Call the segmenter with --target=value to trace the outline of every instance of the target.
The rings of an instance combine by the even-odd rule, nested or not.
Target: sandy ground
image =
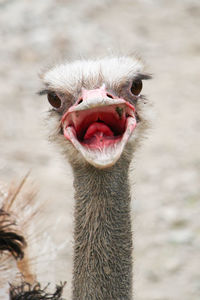
[[[60,157],[46,139],[42,120],[48,107],[45,97],[38,97],[35,92],[41,87],[37,75],[41,68],[57,60],[104,55],[113,51],[119,53],[127,54],[136,52],[144,58],[150,73],[154,73],[154,80],[145,83],[144,90],[149,99],[154,103],[156,115],[153,121],[153,128],[148,139],[138,155],[135,168],[131,175],[133,195],[134,245],[134,286],[135,300],[200,300],[200,203],[199,194],[200,143],[199,139],[200,123],[199,113],[200,109],[200,91],[199,87],[200,73],[200,4],[198,0],[142,0],[138,1],[118,0],[86,0],[34,1],[0,0],[0,7],[0,114],[0,178],[8,182],[22,178],[27,170],[31,170],[31,177],[39,191],[38,197],[41,202],[49,200],[46,211],[47,230],[58,243],[62,243],[65,235],[66,242],[60,251],[60,255],[53,264],[47,262],[42,276],[47,281],[54,272],[57,282],[64,280],[68,281],[65,293],[70,300],[72,260],[72,226],[73,202],[72,179],[70,168]]]

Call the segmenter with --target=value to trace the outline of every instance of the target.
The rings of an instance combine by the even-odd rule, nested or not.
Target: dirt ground
[[[37,75],[42,67],[59,60],[104,55],[112,52],[126,54],[137,53],[143,58],[150,73],[154,74],[154,79],[144,84],[145,95],[154,103],[155,115],[153,119],[153,128],[138,155],[131,175],[133,198],[134,251],[134,292],[136,300],[200,300],[200,172],[200,141],[199,137],[200,127],[200,90],[199,86],[200,74],[200,0],[100,0],[58,0],[32,1],[0,0],[0,115],[0,178],[7,182],[20,179],[27,171],[31,169],[31,178],[38,189],[38,199],[42,202],[48,200],[46,210],[46,230],[58,244],[62,244],[59,249],[59,256],[53,261],[44,263],[43,272],[39,278],[45,282],[49,280],[67,280],[66,295],[70,300],[72,265],[72,246],[73,242],[72,231],[73,200],[72,177],[70,168],[46,139],[43,120],[49,107],[45,97],[39,97],[35,94],[41,86]]]

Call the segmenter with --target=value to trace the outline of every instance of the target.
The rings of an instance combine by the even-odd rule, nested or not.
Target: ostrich
[[[52,293],[48,292],[47,287],[43,287],[36,280],[36,274],[35,269],[41,259],[47,259],[51,262],[51,254],[47,252],[44,257],[42,249],[43,246],[40,240],[41,233],[44,229],[41,222],[44,222],[44,217],[41,212],[43,204],[36,201],[35,192],[33,187],[26,183],[28,175],[28,173],[17,186],[13,183],[9,186],[1,182],[0,183],[0,299],[19,300],[64,300],[61,297],[65,283],[61,283],[56,286],[55,292]],[[48,239],[45,240],[45,245],[50,246]],[[38,227],[34,225],[38,223]]]
[[[99,60],[77,61],[56,66],[48,70],[41,75],[44,87],[38,94],[42,95],[46,94],[51,107],[48,118],[48,126],[50,133],[50,140],[55,142],[60,148],[71,165],[74,178],[75,200],[75,208],[74,212],[75,222],[74,228],[73,287],[72,300],[132,300],[132,232],[131,228],[129,170],[131,161],[135,150],[148,125],[147,102],[145,97],[141,95],[142,87],[142,81],[152,77],[145,72],[142,62],[136,58],[126,57],[108,57]]]
[[[74,257],[73,288],[73,300],[115,300],[120,299],[127,300],[132,298],[132,236],[130,210],[129,166],[135,149],[148,124],[148,117],[145,113],[146,99],[141,95],[142,85],[142,80],[149,79],[150,75],[144,72],[141,61],[128,57],[116,57],[97,60],[79,61],[55,66],[41,76],[45,87],[39,94],[47,94],[47,98],[52,107],[49,117],[49,124],[54,120],[53,128],[49,126],[51,139],[58,144],[71,165],[74,178],[75,200]]]

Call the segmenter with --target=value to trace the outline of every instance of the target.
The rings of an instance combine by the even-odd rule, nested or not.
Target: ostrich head
[[[114,57],[97,60],[79,61],[58,65],[44,73],[42,77],[45,87],[39,94],[47,94],[48,100],[52,107],[49,118],[50,137],[61,145],[71,164],[89,164],[101,169],[110,167],[116,163],[121,157],[125,157],[130,160],[134,149],[141,134],[147,126],[147,118],[145,117],[146,103],[145,97],[141,95],[142,87],[142,80],[149,79],[151,76],[143,71],[142,61],[128,57]]]

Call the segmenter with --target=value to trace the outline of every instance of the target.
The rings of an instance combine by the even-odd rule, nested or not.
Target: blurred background
[[[54,241],[60,245],[60,254],[50,266],[48,261],[40,278],[54,281],[67,280],[65,294],[70,300],[72,266],[73,224],[73,201],[72,178],[70,167],[47,141],[43,120],[49,107],[45,97],[37,97],[36,92],[41,88],[38,75],[42,68],[58,61],[76,59],[82,57],[96,57],[112,53],[123,54],[140,54],[147,66],[147,70],[154,75],[154,79],[144,83],[144,92],[154,105],[155,116],[153,120],[153,128],[138,155],[131,176],[133,200],[134,250],[134,292],[136,300],[200,300],[200,173],[200,141],[199,137],[200,125],[200,90],[199,86],[200,76],[200,0],[83,0],[56,0],[34,1],[0,0],[0,171],[0,179],[8,182],[20,180],[27,171],[31,169],[31,178],[39,192],[37,197],[41,202],[48,201],[45,210],[48,231]],[[51,278],[53,272],[56,279]]]

